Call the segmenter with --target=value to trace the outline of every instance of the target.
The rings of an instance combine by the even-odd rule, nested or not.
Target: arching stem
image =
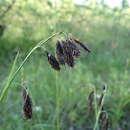
[[[0,95],[0,101],[1,103],[3,99],[7,92],[10,87],[11,83],[12,83],[19,72],[24,65],[27,61],[33,52],[38,48],[42,47],[43,43],[44,44],[57,35],[59,35],[63,33],[64,32],[59,32],[57,33],[56,33],[52,35],[45,40],[41,40],[38,44],[37,42],[37,45],[32,48],[32,49],[28,54],[20,65],[14,73],[13,75],[12,73],[10,77],[9,75],[8,81],[2,91]],[[16,64],[15,61],[14,64]],[[16,57],[18,57],[17,55]]]

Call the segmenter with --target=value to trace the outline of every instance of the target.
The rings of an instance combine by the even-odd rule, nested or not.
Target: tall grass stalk
[[[0,95],[0,101],[2,101],[2,100],[6,94],[8,89],[9,89],[9,87],[12,81],[12,77],[14,72],[15,72],[16,65],[17,59],[18,61],[19,52],[18,52],[13,63],[11,70],[8,77],[7,81],[3,90]]]
[[[60,97],[60,88],[57,82],[58,80],[58,73],[56,71],[56,129],[59,130],[60,130],[60,99],[59,101]]]
[[[94,129],[92,130],[99,130],[99,118],[102,111],[102,106],[103,108],[104,101],[106,94],[107,90],[107,86],[105,86],[105,90],[103,92],[104,95],[100,106],[98,107],[100,108],[98,108],[96,100],[96,90],[94,95],[95,101],[95,110],[96,112],[95,111],[96,117],[96,121],[95,122]]]
[[[49,40],[57,35],[62,34],[62,32],[57,32],[59,33],[56,33],[52,35],[45,40],[41,40],[40,42],[36,44],[36,47],[35,45],[33,49],[32,47],[32,49],[25,58],[16,71],[14,73],[14,70],[18,56],[19,55],[16,56],[13,66],[9,75],[8,80],[5,86],[0,95],[0,103],[1,103],[8,90],[9,89],[11,84],[21,69],[27,61],[33,52],[38,48],[42,47],[42,45],[49,41]]]
[[[57,79],[61,77],[58,77],[58,74],[56,70],[55,74],[56,72],[56,85],[55,83],[56,87],[56,130],[60,130],[60,99],[59,101],[60,97],[60,87],[58,83],[58,80],[60,79]],[[57,31],[57,23],[58,19],[57,10],[57,0],[55,0],[54,5],[55,3],[54,7],[55,5],[54,12],[55,10],[56,20],[54,26],[54,31],[58,32]],[[64,33],[63,32],[63,34],[64,34]]]

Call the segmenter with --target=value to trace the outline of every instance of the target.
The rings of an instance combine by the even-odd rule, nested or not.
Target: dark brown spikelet
[[[48,61],[52,68],[53,68],[58,71],[60,70],[60,66],[56,58],[48,52],[45,53],[47,53]]]
[[[80,56],[80,51],[72,39],[71,38],[66,40],[70,49],[73,56],[78,57]]]
[[[25,88],[23,91],[23,98],[24,102],[23,107],[23,113],[26,119],[31,119],[32,117],[32,102]]]
[[[92,52],[91,51],[86,44],[83,43],[76,39],[74,39],[75,42],[79,44],[82,48],[88,52]]]
[[[90,114],[93,110],[94,108],[93,107],[94,95],[94,91],[93,91],[89,94],[88,99],[88,114]]]
[[[100,113],[102,114],[101,119],[100,126],[101,128],[99,129],[104,130],[108,130],[109,123],[107,113],[105,112]]]
[[[64,53],[65,61],[68,65],[68,66],[73,67],[74,67],[74,60],[72,50],[71,50],[69,45],[68,42],[64,41],[63,42],[62,40]]]
[[[65,60],[63,47],[62,42],[58,40],[56,44],[56,52],[59,63],[63,65],[65,64]]]

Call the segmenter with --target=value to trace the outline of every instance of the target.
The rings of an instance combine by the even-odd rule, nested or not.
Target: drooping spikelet
[[[23,92],[23,98],[24,102],[23,107],[23,113],[26,119],[31,119],[32,117],[32,102],[29,96],[29,94],[28,94],[26,89],[24,89]]]
[[[78,40],[75,39],[68,36],[65,38],[65,39],[60,41],[58,40],[56,44],[56,52],[57,58],[60,64],[65,65],[65,62],[68,66],[73,67],[74,67],[74,61],[76,57],[77,59],[80,55],[80,50],[77,45],[79,45],[83,48],[88,52],[90,52],[90,49],[87,47],[88,46],[82,43]],[[52,61],[51,65],[53,63]],[[54,65],[53,68],[55,68]]]
[[[58,40],[56,46],[56,52],[58,60],[60,64],[65,64],[66,63],[71,67],[75,66],[74,65],[74,56],[77,57],[81,56],[80,55],[80,51],[77,47],[73,42],[72,40],[68,38],[68,39],[61,41]]]
[[[58,40],[56,44],[56,52],[59,63],[63,65],[65,64],[65,58],[64,53],[63,46],[62,42]]]
[[[63,45],[64,54],[65,60],[65,62],[69,65],[67,66],[74,67],[74,61],[73,54],[71,49],[66,41],[62,41]]]
[[[46,52],[47,53],[48,61],[52,68],[53,68],[58,71],[60,70],[60,66],[56,58],[52,55],[50,54],[52,53]]]
[[[106,112],[102,112],[101,115],[102,115],[100,121],[101,119],[100,125],[100,129],[103,130],[108,130],[109,124],[108,117]]]
[[[70,39],[70,38],[65,41],[68,43],[68,47],[69,47],[73,56],[78,57],[80,56],[80,51],[72,39]]]
[[[88,52],[92,52],[91,51],[86,44],[83,43],[76,39],[73,39],[75,42],[79,44],[82,48]]]

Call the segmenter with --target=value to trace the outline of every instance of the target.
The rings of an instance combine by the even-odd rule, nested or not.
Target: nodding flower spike
[[[52,53],[46,52],[47,53],[48,61],[52,68],[58,71],[60,70],[60,66],[56,58],[52,55],[50,54]]]
[[[91,51],[86,44],[83,43],[76,39],[74,39],[75,42],[79,44],[82,48],[88,52],[92,52]]]
[[[100,126],[100,130],[108,130],[109,124],[108,116],[106,112],[102,112],[101,115],[100,123],[101,121]]]
[[[64,54],[65,60],[65,62],[69,65],[67,66],[74,67],[74,60],[72,51],[70,47],[66,41],[62,41],[63,45]]]
[[[69,53],[67,54],[65,60],[66,58],[66,63],[69,65],[67,66],[74,67],[74,59],[72,55],[70,54],[72,53]]]
[[[65,60],[63,47],[62,42],[58,40],[56,44],[56,52],[58,60],[61,65],[65,65]]]
[[[23,98],[24,102],[23,107],[23,113],[26,119],[31,119],[32,117],[32,102],[30,96],[29,98],[29,94],[28,94],[26,89],[24,89],[23,92]]]
[[[68,66],[73,67],[74,67],[74,61],[76,57],[77,59],[80,55],[80,50],[77,45],[79,45],[88,52],[90,52],[90,50],[87,46],[87,45],[84,44],[80,42],[80,41],[70,37],[67,37],[63,40],[58,40],[56,44],[56,53],[58,61],[57,61],[55,57],[53,56],[48,52],[47,51],[48,60],[52,67],[57,70],[60,70],[60,68],[59,64],[63,65],[68,64]]]
[[[80,51],[76,45],[73,40],[69,39],[66,40],[70,49],[73,56],[78,57],[80,56]]]

